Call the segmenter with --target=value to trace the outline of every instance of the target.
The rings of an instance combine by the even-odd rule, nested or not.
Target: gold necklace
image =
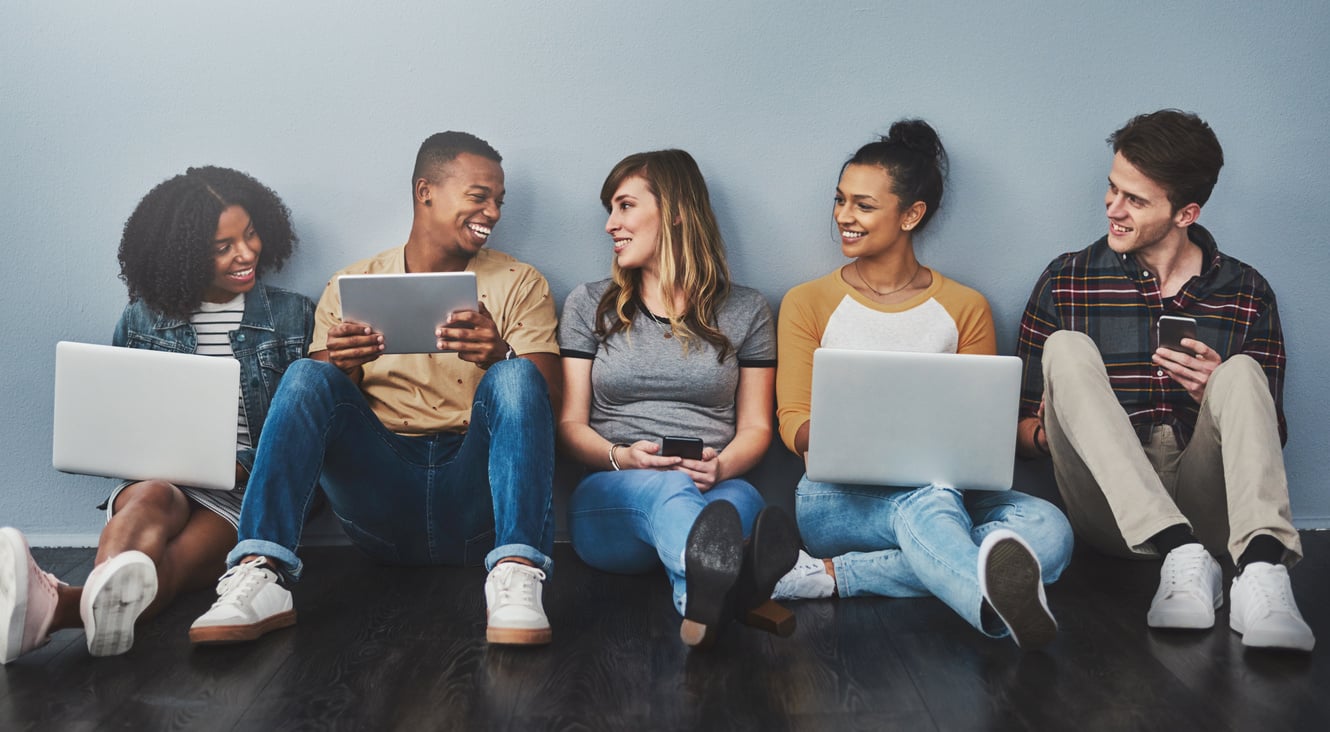
[[[909,286],[914,280],[921,268],[921,264],[916,261],[916,268],[909,279],[901,286],[887,292],[880,292],[875,289],[862,274],[860,267],[860,259],[855,259],[854,266],[856,275],[860,277],[861,282],[875,295],[879,297],[886,297],[902,290]]]
[[[642,308],[644,314],[647,319],[655,324],[662,332],[663,337],[666,339],[671,339],[673,335],[672,327],[668,327],[660,322],[656,315],[647,308],[646,307],[644,302]]]

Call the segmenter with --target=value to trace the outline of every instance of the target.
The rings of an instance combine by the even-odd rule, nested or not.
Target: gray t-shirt
[[[736,394],[740,367],[774,367],[776,363],[775,331],[771,311],[764,297],[754,289],[734,286],[718,315],[718,327],[732,343],[733,351],[722,364],[717,362],[717,348],[697,337],[690,340],[686,355],[679,339],[664,337],[670,325],[639,308],[629,333],[618,332],[602,344],[595,334],[595,307],[612,281],[608,279],[578,286],[567,298],[560,318],[559,339],[562,357],[592,359],[590,426],[600,435],[614,442],[630,443],[642,439],[657,441],[664,436],[696,437],[715,450],[722,450],[734,437],[736,426]]]

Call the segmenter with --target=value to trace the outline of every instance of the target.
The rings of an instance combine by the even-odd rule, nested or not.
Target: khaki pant
[[[1045,425],[1057,483],[1075,533],[1104,553],[1138,558],[1158,556],[1148,539],[1169,526],[1185,523],[1212,554],[1227,553],[1236,560],[1255,536],[1267,533],[1286,547],[1289,564],[1301,557],[1300,539],[1291,522],[1286,478],[1274,406],[1267,379],[1256,361],[1245,355],[1234,355],[1214,371],[1208,384],[1193,435],[1186,449],[1179,449],[1170,427],[1157,427],[1144,447],[1112,390],[1103,360],[1094,342],[1083,333],[1059,330],[1046,340],[1043,358]]]

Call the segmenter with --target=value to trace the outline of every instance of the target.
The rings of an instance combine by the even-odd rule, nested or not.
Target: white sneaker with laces
[[[549,644],[552,638],[551,628],[542,606],[543,582],[546,576],[540,569],[510,561],[497,564],[490,572],[484,585],[487,609],[487,641],[496,644],[526,645]]]
[[[776,584],[771,598],[778,601],[788,600],[825,598],[833,595],[837,589],[835,579],[827,572],[824,560],[813,557],[801,549],[795,564]]]
[[[1030,546],[1015,532],[1001,528],[985,536],[978,550],[978,572],[979,588],[983,599],[1004,623],[1017,645],[1027,650],[1043,647],[1056,639],[1057,623],[1049,609],[1042,579],[1041,565]]]
[[[192,643],[199,644],[234,643],[254,640],[271,631],[296,624],[296,617],[290,592],[279,584],[277,574],[270,566],[267,559],[260,557],[242,563],[227,570],[217,584],[218,601],[191,625],[189,635]]]
[[[1215,611],[1223,605],[1222,574],[1219,564],[1200,543],[1189,543],[1170,551],[1162,562],[1160,583],[1152,601],[1147,617],[1149,628],[1206,629],[1214,627]]]
[[[1311,652],[1315,642],[1313,633],[1300,614],[1293,598],[1289,576],[1285,566],[1261,562],[1249,564],[1232,582],[1231,593],[1230,628],[1241,634],[1244,647],[1282,648]]]
[[[26,540],[21,532],[11,527],[0,528],[0,633],[0,662],[7,664],[21,656],[47,643],[58,600],[57,587],[63,584],[50,574],[41,570],[33,560]]]
[[[80,602],[80,613],[84,626],[87,647],[91,655],[101,657],[126,653],[133,645],[135,624],[139,616],[155,598],[158,588],[158,580],[154,562],[142,552],[130,550],[117,555],[95,567],[90,574],[84,586]]]

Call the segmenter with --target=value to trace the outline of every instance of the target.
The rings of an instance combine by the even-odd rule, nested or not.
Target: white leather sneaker
[[[158,581],[154,562],[142,552],[130,550],[117,555],[95,567],[90,574],[84,586],[80,603],[80,614],[83,621],[88,651],[93,656],[109,656],[123,654],[132,647],[134,639],[134,626],[139,616],[155,598],[158,588]]]
[[[526,645],[549,644],[553,633],[542,605],[543,581],[547,575],[539,569],[516,562],[502,562],[493,568],[486,579],[485,592],[487,611],[487,641],[497,644]]]
[[[1311,652],[1315,642],[1312,631],[1299,613],[1292,594],[1290,581],[1286,567],[1262,562],[1249,564],[1233,581],[1231,591],[1230,628],[1242,635],[1243,645],[1248,647],[1281,648]]]
[[[824,560],[813,557],[801,549],[795,564],[776,584],[772,594],[772,599],[777,600],[818,599],[832,596],[836,590],[835,579],[827,572]]]
[[[1163,561],[1160,582],[1147,616],[1148,627],[1180,629],[1207,629],[1214,626],[1215,611],[1223,605],[1222,574],[1219,564],[1200,543],[1189,543],[1170,551]]]
[[[255,640],[268,632],[296,624],[296,617],[290,592],[279,584],[277,574],[270,566],[267,559],[260,557],[242,563],[230,569],[221,577],[217,586],[218,599],[207,612],[198,618],[191,626],[189,634],[191,642],[197,644],[231,643]]]

